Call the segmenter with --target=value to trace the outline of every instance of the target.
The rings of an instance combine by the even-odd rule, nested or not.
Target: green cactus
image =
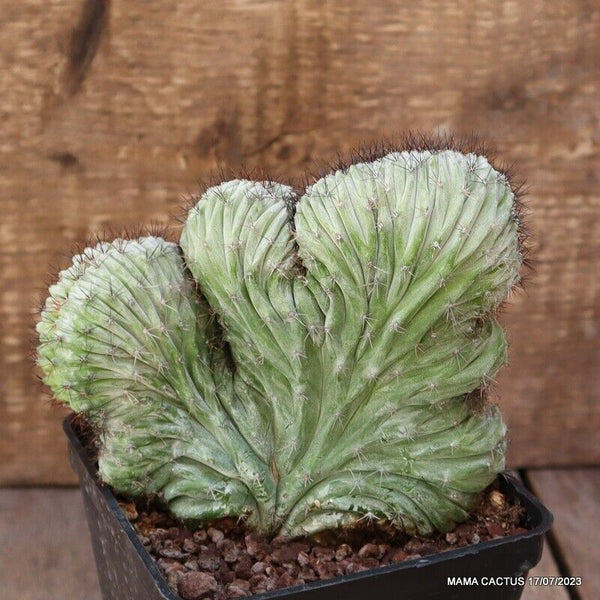
[[[196,520],[239,515],[261,533],[293,537],[374,520],[393,523],[400,530],[423,533],[448,530],[467,516],[479,494],[504,467],[506,428],[497,409],[487,404],[474,409],[471,392],[485,387],[506,360],[506,338],[492,315],[518,280],[522,261],[515,198],[507,179],[482,156],[447,150],[391,152],[376,160],[354,164],[319,179],[298,199],[290,187],[270,182],[230,181],[209,189],[190,212],[178,246],[155,236],[104,242],[79,254],[51,288],[39,325],[39,362],[56,397],[87,418],[98,434],[100,476],[117,491],[132,496],[158,494],[178,518]]]

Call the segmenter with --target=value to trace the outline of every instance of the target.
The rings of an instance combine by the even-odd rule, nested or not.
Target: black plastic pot
[[[551,527],[552,515],[518,480],[506,474],[501,477],[502,491],[510,497],[518,497],[527,512],[527,532],[388,566],[327,580],[256,595],[251,598],[258,600],[277,599],[296,600],[371,600],[387,599],[410,600],[476,600],[484,597],[488,600],[515,600],[520,598],[529,570],[540,560],[543,544],[543,536]],[[139,540],[135,531],[121,510],[115,497],[108,488],[98,485],[96,478],[96,466],[92,461],[72,425],[72,417],[66,417],[63,426],[69,441],[69,456],[72,467],[79,476],[103,596],[104,600],[180,600],[170,590],[156,565]]]

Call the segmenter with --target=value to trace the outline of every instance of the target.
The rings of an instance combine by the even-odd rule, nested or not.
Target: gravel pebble
[[[221,530],[210,527],[207,531],[208,536],[214,544],[224,539],[225,535]]]
[[[340,545],[337,549],[335,553],[335,557],[337,561],[340,561],[350,556],[353,552],[352,547],[345,543]]]
[[[159,558],[157,562],[160,569],[167,574],[173,571],[185,571],[185,566],[178,561],[173,559]]]
[[[446,533],[445,537],[446,541],[450,544],[456,544],[458,540],[458,536],[453,532],[448,532],[450,533]]]
[[[197,559],[198,563],[200,569],[210,571],[215,571],[219,568],[220,564],[220,558],[218,554],[214,551],[207,549],[199,554]]]
[[[379,557],[380,551],[378,545],[371,543],[369,543],[362,546],[358,552],[358,556],[361,558]]]
[[[200,544],[206,541],[208,537],[207,532],[203,529],[199,529],[193,533],[193,541]]]
[[[408,557],[407,553],[402,550],[397,550],[399,551],[394,552],[391,558],[391,562],[395,563],[403,561]]]
[[[277,564],[282,564],[297,560],[298,555],[302,552],[307,553],[310,549],[308,544],[294,542],[277,548],[272,552],[272,561]]]
[[[137,508],[134,502],[119,502],[119,506],[129,521],[135,521],[138,517],[138,513]]]
[[[237,546],[234,541],[227,539],[221,539],[216,544],[217,550],[219,550],[224,559],[228,563],[233,563],[237,561],[239,555],[239,551]]]
[[[280,589],[292,586],[295,582],[290,573],[285,572],[278,577],[276,584],[276,589]]]
[[[189,553],[193,553],[197,551],[199,546],[198,545],[192,538],[188,538],[184,539],[182,547],[184,552]]]
[[[503,537],[504,535],[504,531],[501,525],[500,525],[496,523],[489,523],[485,526],[489,534],[490,535],[495,538],[498,537]]]
[[[498,509],[503,509],[506,504],[506,498],[501,492],[497,490],[493,490],[489,495],[489,501],[492,506]]]
[[[249,579],[252,574],[253,561],[248,555],[243,553],[234,567],[234,571],[237,577],[243,579]]]
[[[198,571],[199,569],[198,561],[193,559],[189,559],[191,560],[187,560],[184,564],[184,567],[189,571]]]
[[[179,560],[187,558],[188,554],[181,551],[175,548],[164,548],[160,550],[159,549],[158,553],[161,557],[173,559],[179,559]]]
[[[334,559],[335,555],[335,549],[328,547],[317,547],[312,548],[312,556],[322,561],[330,561]]]
[[[216,579],[210,574],[198,572],[190,572],[183,575],[178,584],[178,591],[183,600],[200,600],[208,597],[208,595],[218,589],[218,585]]]
[[[323,561],[318,560],[315,566],[315,570],[321,580],[330,579],[336,576],[343,574],[338,563],[327,561]]]
[[[255,564],[251,567],[251,571],[253,575],[260,574],[264,573],[265,569],[265,563],[258,561],[260,562],[253,563]]]
[[[231,598],[235,598],[247,596],[250,592],[251,587],[249,582],[241,579],[237,579],[228,585],[227,590]]]

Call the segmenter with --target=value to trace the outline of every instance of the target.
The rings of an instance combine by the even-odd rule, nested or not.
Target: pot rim
[[[395,564],[382,566],[325,580],[321,580],[248,596],[254,600],[267,600],[273,598],[280,598],[290,591],[294,593],[333,586],[343,582],[348,582],[399,571],[422,567],[477,554],[489,549],[516,543],[546,534],[551,528],[553,521],[553,515],[515,476],[507,472],[503,472],[499,476],[504,483],[512,488],[525,508],[527,519],[538,525],[524,532],[433,554],[424,557],[407,560]],[[108,506],[154,579],[158,588],[167,600],[181,600],[181,597],[173,593],[159,569],[157,564],[143,545],[136,531],[121,509],[117,500],[111,489],[98,481],[96,464],[92,460],[73,427],[75,413],[71,413],[63,421],[63,429],[70,443],[88,472],[101,492]]]

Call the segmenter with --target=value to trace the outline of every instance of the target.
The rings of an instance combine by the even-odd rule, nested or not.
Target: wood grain
[[[0,586],[3,600],[46,600],[51,599],[90,600],[101,600],[101,596],[87,523],[85,516],[80,489],[43,489],[0,489],[0,563],[2,567],[0,575]]]
[[[95,0],[4,0],[0,17],[0,199],[2,210],[0,229],[0,483],[73,482],[65,460],[59,422],[63,412],[52,409],[28,362],[35,308],[51,266],[64,266],[73,243],[109,228],[169,222],[189,194],[220,165],[225,171],[262,166],[281,179],[292,179],[363,140],[406,130],[477,132],[494,141],[501,156],[527,178],[537,270],[526,293],[517,297],[503,319],[511,331],[511,364],[498,380],[497,392],[511,428],[513,465],[598,464],[600,445],[592,443],[600,425],[599,283],[600,227],[597,166],[600,155],[600,6],[588,1],[562,2],[558,0],[425,2],[277,0],[183,0],[174,5],[152,0],[142,3]]]
[[[569,600],[570,596],[565,586],[533,586],[527,581],[523,590],[521,600]],[[541,558],[538,564],[529,572],[528,577],[557,577],[561,575],[560,571],[550,546],[549,540],[545,537],[543,550]],[[523,479],[517,471],[512,471],[511,475],[521,480]]]
[[[600,563],[600,552],[598,542],[600,531],[600,469],[565,469],[533,470],[526,472],[533,490],[554,514],[554,525],[552,531],[570,575],[582,577],[583,585],[576,588],[577,597],[583,600],[595,600],[600,598],[600,573],[597,568]]]
[[[569,594],[567,590],[564,586],[534,586],[526,583],[520,600],[569,600]],[[547,541],[544,546],[542,557],[538,565],[531,570],[528,576],[537,577],[559,577],[560,573]]]

